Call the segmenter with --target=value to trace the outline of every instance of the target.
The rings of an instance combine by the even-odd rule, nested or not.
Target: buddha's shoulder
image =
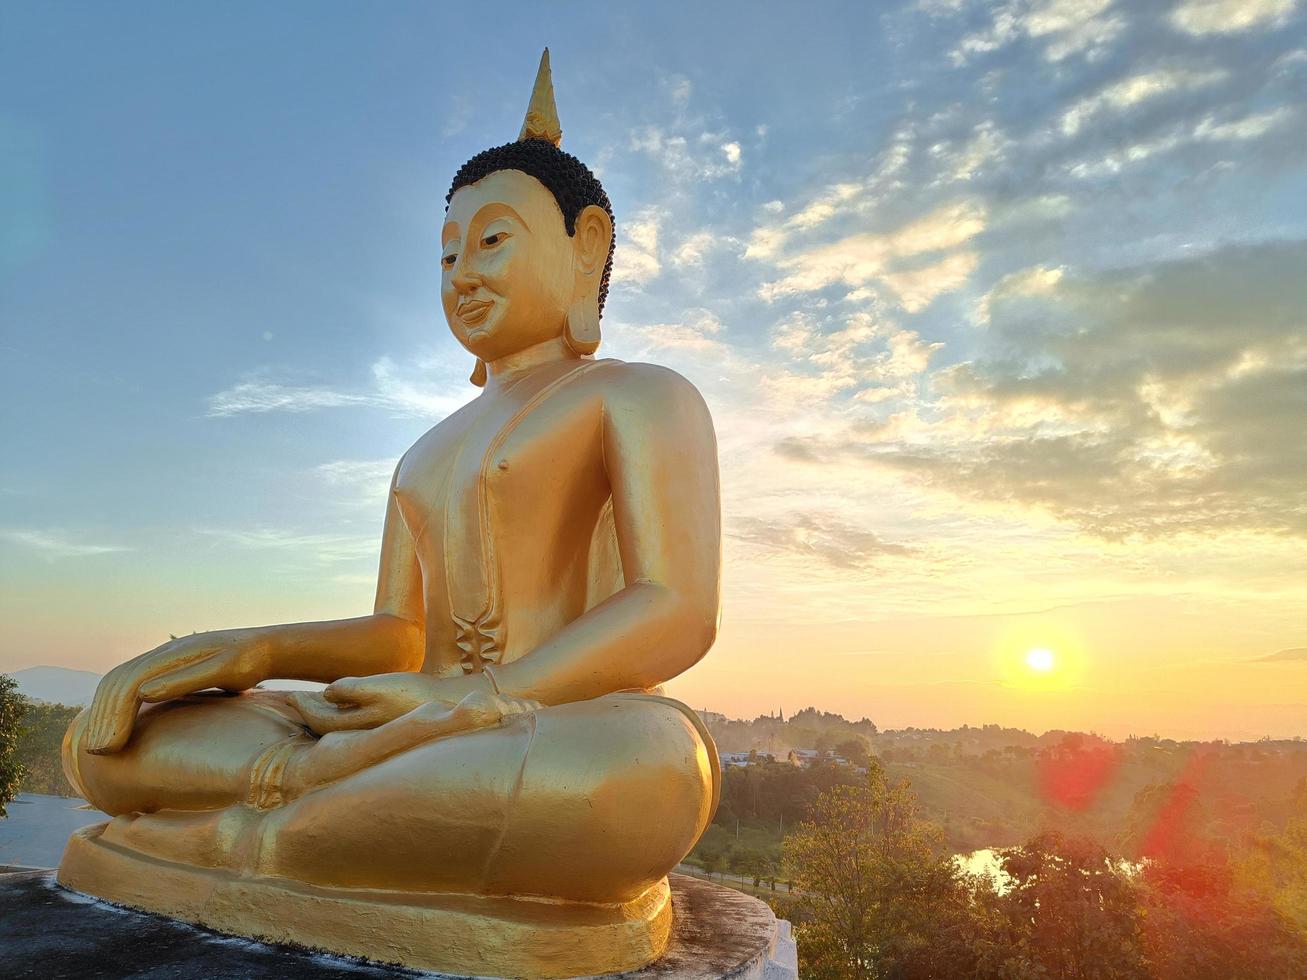
[[[451,440],[457,440],[476,417],[476,399],[473,398],[427,430],[409,449],[405,455],[411,457],[429,456],[440,452]]]
[[[609,359],[598,363],[588,377],[602,390],[605,403],[610,406],[624,405],[648,409],[704,409],[704,401],[698,389],[682,375],[667,367],[654,364]]]

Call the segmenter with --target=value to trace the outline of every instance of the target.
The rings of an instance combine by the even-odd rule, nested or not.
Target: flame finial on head
[[[557,147],[561,144],[562,132],[556,106],[550,65],[549,50],[544,48],[525,119],[518,138],[519,142],[530,139],[537,139],[546,141]]]

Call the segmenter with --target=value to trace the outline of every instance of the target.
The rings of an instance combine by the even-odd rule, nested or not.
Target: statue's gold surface
[[[561,145],[562,135],[561,124],[557,114],[548,49],[546,48],[542,55],[527,112],[519,136],[519,140],[532,139],[546,140],[556,146]]]
[[[348,620],[220,631],[177,639],[111,670],[64,740],[65,767],[75,786],[114,819],[73,836],[58,875],[73,889],[227,930],[451,972],[556,978],[631,969],[657,958],[667,943],[672,912],[665,878],[710,821],[720,785],[715,748],[695,713],[657,689],[706,654],[718,617],[720,530],[715,441],[708,413],[693,386],[662,367],[592,359],[614,227],[605,200],[568,217],[542,180],[510,167],[488,173],[452,194],[442,237],[442,301],[453,334],[475,357],[482,394],[425,434],[400,460],[389,494],[374,615]],[[560,135],[545,52],[522,138],[556,144]],[[250,690],[267,677],[328,682],[323,694]]]

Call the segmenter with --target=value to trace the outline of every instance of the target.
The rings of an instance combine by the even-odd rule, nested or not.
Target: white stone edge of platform
[[[791,922],[784,919],[776,919],[777,933],[763,968],[762,980],[798,980],[798,968],[797,945],[792,932]]]

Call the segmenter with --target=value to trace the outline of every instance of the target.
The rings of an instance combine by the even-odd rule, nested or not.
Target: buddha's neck
[[[548,363],[582,359],[566,343],[562,337],[555,337],[487,363],[488,377],[486,388],[492,390],[503,386],[524,372]]]

